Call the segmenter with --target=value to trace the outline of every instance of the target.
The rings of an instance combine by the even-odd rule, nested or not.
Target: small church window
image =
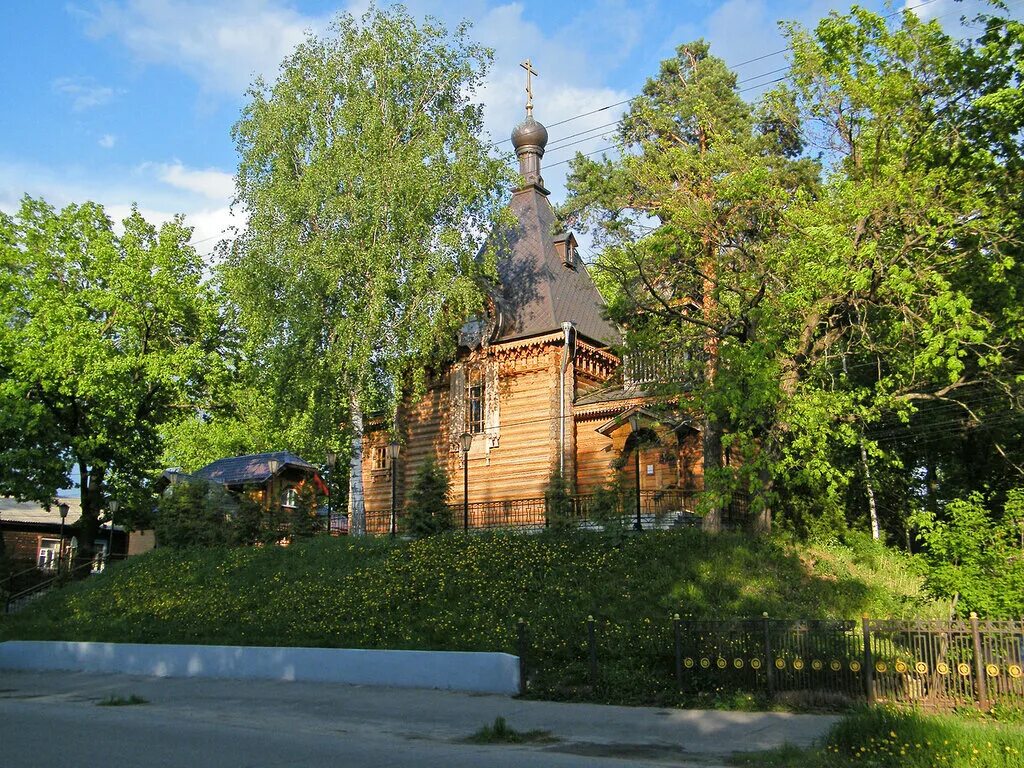
[[[388,468],[388,463],[387,446],[375,446],[372,448],[371,469],[374,470],[384,470]]]
[[[467,431],[472,434],[484,433],[485,429],[485,381],[483,368],[477,367],[467,371],[466,382],[466,422]]]

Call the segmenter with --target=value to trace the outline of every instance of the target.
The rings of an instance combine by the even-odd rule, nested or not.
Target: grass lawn
[[[949,715],[926,715],[914,712],[880,708],[861,711],[845,718],[832,730],[823,748],[805,750],[788,747],[770,752],[738,756],[732,760],[735,765],[763,768],[845,768],[856,766],[871,768],[954,768],[966,767],[989,768],[1024,768],[1024,727],[1018,724]]]
[[[946,608],[926,600],[910,559],[863,542],[858,548],[797,546],[778,539],[756,539],[736,534],[708,536],[699,531],[649,532],[616,541],[597,535],[453,534],[412,542],[375,538],[317,538],[286,547],[185,550],[159,549],[41,599],[23,612],[0,619],[0,639],[67,639],[100,641],[507,651],[515,652],[516,620],[522,616],[528,624],[531,695],[628,703],[683,704],[672,683],[669,615],[675,612],[700,617],[758,617],[763,610],[778,618],[853,618],[866,611],[876,616],[942,615]],[[592,614],[601,624],[601,690],[590,690],[587,683],[585,619]]]

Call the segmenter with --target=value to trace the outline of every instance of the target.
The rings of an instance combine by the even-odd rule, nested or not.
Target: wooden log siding
[[[574,425],[576,452],[576,472],[575,479],[576,489],[579,494],[591,494],[613,480],[616,471],[614,466],[620,455],[615,446],[612,438],[597,431],[598,427],[607,420],[607,416],[600,416],[574,420]],[[624,430],[628,433],[630,427],[626,426]]]
[[[469,455],[469,504],[542,497],[552,472],[558,467],[559,427],[559,375],[562,347],[560,336],[521,342],[481,349],[459,362],[416,403],[401,408],[400,421],[405,441],[398,464],[398,509],[402,509],[425,457],[432,454],[448,472],[451,505],[463,503],[463,461],[458,439],[464,428],[465,366],[485,365],[488,430],[484,435],[476,435]],[[583,392],[605,385],[617,362],[608,352],[581,342],[575,359],[566,372],[566,475],[580,495],[591,493],[613,480],[620,465],[625,488],[636,487],[635,467],[630,454],[624,463],[621,458],[631,430],[625,425],[606,437],[595,430],[626,402],[586,414],[575,414],[573,403]],[[662,444],[641,449],[641,489],[702,488],[700,435],[688,430],[681,441],[670,429],[658,429]],[[386,431],[368,431],[363,469],[368,515],[384,521],[391,505],[390,472],[372,469],[373,448],[389,442]],[[470,525],[478,524],[471,507]],[[654,475],[646,475],[648,464],[654,467]]]
[[[510,500],[543,495],[553,468],[557,466],[558,428],[558,373],[561,345],[535,344],[480,352],[452,368],[450,373],[414,405],[402,407],[400,417],[404,425],[405,442],[399,462],[399,507],[405,506],[406,490],[412,488],[416,474],[428,454],[433,454],[448,474],[451,504],[463,503],[463,463],[459,443],[464,417],[464,366],[483,363],[492,374],[488,375],[486,399],[495,398],[486,410],[495,423],[485,434],[475,435],[469,455],[469,502]],[[387,444],[385,431],[367,432],[367,451],[363,466],[367,514],[384,513],[390,509],[390,474],[372,471],[372,446]],[[571,425],[567,432],[567,445],[571,445]]]
[[[576,421],[576,487],[579,494],[590,494],[614,480],[620,466],[623,486],[628,489],[636,488],[635,461],[631,450],[625,453],[631,433],[630,427],[626,423],[607,436],[597,432],[597,428],[608,419],[607,414],[580,416]],[[700,434],[687,430],[681,442],[673,431],[663,428],[655,429],[661,444],[643,446],[640,453],[641,475],[641,489],[645,491],[672,488],[699,489],[703,487]],[[648,465],[653,467],[654,475],[647,474]]]

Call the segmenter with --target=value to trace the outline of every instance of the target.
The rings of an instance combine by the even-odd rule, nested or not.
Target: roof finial
[[[520,64],[520,67],[526,70],[526,92],[528,96],[526,106],[526,112],[528,117],[532,117],[533,113],[533,99],[531,75],[536,76],[538,75],[532,66],[531,60],[529,58]]]

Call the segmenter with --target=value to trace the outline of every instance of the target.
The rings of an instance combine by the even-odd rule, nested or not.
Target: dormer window
[[[578,257],[577,246],[574,236],[571,232],[569,233],[561,233],[554,238],[555,249],[563,265],[567,268],[576,270]]]

